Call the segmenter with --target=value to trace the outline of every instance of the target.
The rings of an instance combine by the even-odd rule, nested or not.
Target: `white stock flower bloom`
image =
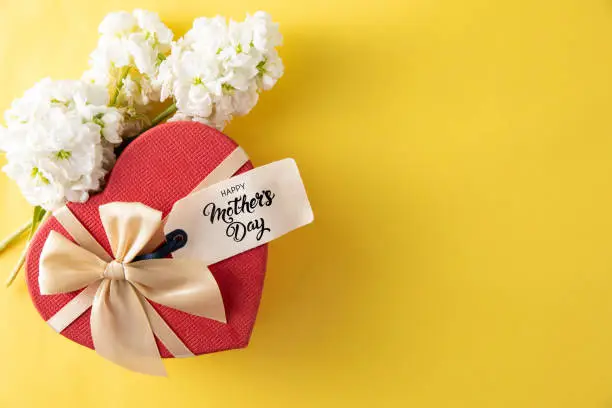
[[[271,17],[267,12],[259,11],[252,16],[247,16],[246,21],[252,28],[253,32],[253,46],[257,49],[263,52],[270,52],[276,47],[282,45],[282,36],[280,33],[278,23],[273,23]]]
[[[272,88],[285,70],[275,48],[283,42],[277,24],[272,22],[271,18],[266,12],[257,12],[252,16],[248,15],[242,23],[230,20],[228,24],[224,18],[220,17],[196,19],[191,30],[181,39],[173,43],[171,52],[167,59],[161,63],[157,83],[161,88],[161,100],[173,97],[178,111],[171,120],[191,120],[201,122],[222,129],[233,117],[247,114],[257,103],[260,91]]]
[[[105,176],[115,159],[113,147],[120,142],[123,116],[119,110],[108,106],[109,95],[103,87],[79,81],[53,81],[47,77],[25,92],[22,98],[16,99],[9,110],[5,112],[6,127],[0,127],[0,150],[6,153],[7,163],[3,170],[16,181],[25,197],[33,205],[39,205],[48,210],[53,210],[63,205],[66,201],[83,202],[87,200],[90,192],[95,192],[101,188]]]
[[[159,66],[170,50],[173,37],[172,31],[162,23],[157,13],[138,9],[130,13],[123,11],[108,14],[101,23],[99,27],[100,36],[97,47],[90,56],[90,70],[84,73],[83,80],[107,87],[111,96],[111,103],[116,106],[127,108],[128,113],[134,115],[143,111],[150,102],[159,100],[159,88],[154,86],[154,81],[158,74]]]

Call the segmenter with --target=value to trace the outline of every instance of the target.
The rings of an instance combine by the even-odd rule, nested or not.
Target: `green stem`
[[[110,106],[115,106],[117,102],[120,91],[124,84],[124,82],[129,72],[130,68],[129,64],[123,68],[122,72],[110,102]]]
[[[8,237],[0,243],[0,254],[15,241],[22,236],[25,232],[31,228],[32,222],[33,221],[29,221]]]
[[[6,287],[9,287],[14,281],[18,275],[24,264],[27,254],[29,248],[30,240],[33,234],[32,233],[23,251],[22,252],[18,261],[5,283]],[[50,216],[51,212],[45,212],[43,216],[38,220],[33,219],[32,226],[31,224],[30,228],[32,232],[36,231],[43,221]]]
[[[27,256],[27,251],[29,247],[29,243],[28,243],[22,252],[18,261],[5,283],[6,287],[8,288],[14,281],[18,275],[25,262],[26,254]]]
[[[156,117],[152,120],[150,128],[151,127],[153,127],[159,124],[167,119],[177,111],[177,108],[175,103],[173,103]]]

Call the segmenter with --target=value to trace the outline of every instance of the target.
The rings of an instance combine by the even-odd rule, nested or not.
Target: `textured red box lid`
[[[68,204],[70,209],[83,225],[110,254],[110,248],[98,214],[98,206],[112,202],[140,202],[168,214],[174,202],[190,193],[223,159],[238,146],[235,142],[220,132],[202,124],[191,122],[175,122],[158,126],[146,132],[129,145],[119,158],[108,179],[107,185],[103,192],[92,197],[84,204]],[[196,355],[229,349],[245,347],[248,343],[255,320],[262,292],[267,259],[267,245],[263,245],[208,267],[220,286],[228,320],[227,324],[192,315],[151,302],[153,306],[192,352]],[[38,268],[40,253],[50,231],[54,230],[71,238],[55,218],[51,217],[39,228],[32,242],[26,261],[26,278],[29,291],[35,306],[45,322],[58,311],[79,292],[56,295],[40,295],[38,283]],[[82,345],[93,348],[89,323],[90,313],[90,309],[62,332],[64,336]],[[162,357],[172,357],[162,344],[157,341]],[[242,173],[254,168],[249,161],[237,173]]]

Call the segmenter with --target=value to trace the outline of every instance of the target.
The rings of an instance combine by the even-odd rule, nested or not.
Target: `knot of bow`
[[[79,246],[55,231],[51,231],[44,245],[40,259],[39,282],[41,294],[46,295],[73,292],[92,285],[98,285],[93,302],[90,321],[92,338],[96,352],[102,356],[129,369],[149,374],[164,376],[165,372],[150,322],[149,309],[145,304],[148,300],[188,313],[226,323],[223,301],[217,283],[205,264],[200,261],[189,259],[153,259],[133,261],[162,225],[162,213],[139,203],[111,203],[99,207],[100,218],[112,250],[114,260],[108,262],[100,258],[86,248]]]

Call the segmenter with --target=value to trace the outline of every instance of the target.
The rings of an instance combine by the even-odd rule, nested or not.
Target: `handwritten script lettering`
[[[256,238],[259,242],[263,237],[264,233],[272,230],[265,225],[265,221],[262,217],[247,221],[238,221],[234,217],[244,214],[251,214],[255,212],[257,208],[271,206],[275,195],[271,190],[265,190],[258,192],[249,199],[246,194],[238,196],[227,202],[227,207],[222,208],[217,206],[214,202],[206,204],[202,210],[202,214],[209,219],[210,223],[221,222],[227,223],[226,235],[237,242],[241,242],[249,232],[256,232]],[[221,191],[222,197],[237,191],[237,189],[229,193],[225,191]]]

